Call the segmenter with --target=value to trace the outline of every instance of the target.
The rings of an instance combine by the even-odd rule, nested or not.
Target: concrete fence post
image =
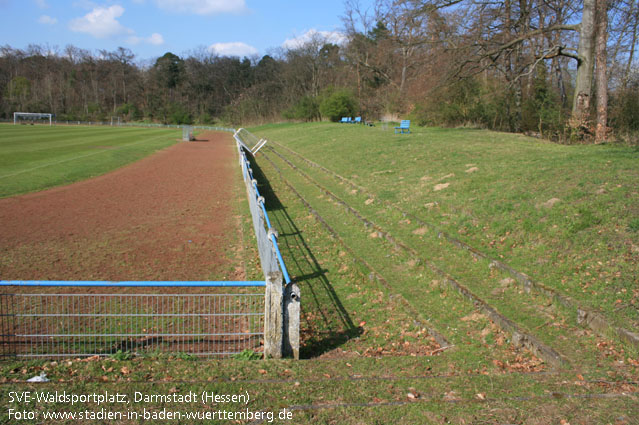
[[[286,357],[292,357],[299,360],[300,331],[300,313],[301,299],[300,288],[295,283],[291,283],[286,286],[284,294],[284,340],[283,355]]]
[[[269,273],[266,277],[265,304],[264,343],[264,358],[282,358],[283,354],[284,338],[284,322],[283,279],[280,271]]]
[[[269,273],[266,280],[265,309],[265,325],[264,358],[275,358],[292,357],[299,360],[300,296],[300,288],[295,284],[284,285],[281,272]]]

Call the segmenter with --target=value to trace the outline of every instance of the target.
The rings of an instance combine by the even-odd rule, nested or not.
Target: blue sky
[[[318,31],[335,42],[339,42],[344,8],[343,0],[302,1],[288,0],[102,0],[0,0],[0,45],[9,45],[15,48],[24,48],[31,44],[56,46],[61,50],[69,44],[95,52],[99,49],[114,50],[119,46],[131,49],[139,60],[153,59],[169,51],[178,54],[183,54],[202,47],[213,50],[220,55],[264,55],[274,48],[287,46]]]

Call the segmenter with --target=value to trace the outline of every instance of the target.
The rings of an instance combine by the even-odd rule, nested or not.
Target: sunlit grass
[[[95,127],[0,125],[0,198],[66,184],[103,174],[137,160],[178,141],[179,133],[174,129],[156,129]]]
[[[353,125],[316,123],[300,125],[272,125],[253,129],[256,134],[282,144],[349,179],[375,195],[376,203],[361,208],[384,219],[388,217],[388,210],[382,208],[384,200],[430,223],[496,259],[500,259],[565,294],[576,298],[582,305],[603,311],[620,326],[631,328],[639,326],[639,274],[639,234],[636,222],[639,215],[639,151],[632,148],[609,146],[563,146],[519,135],[464,129],[413,128],[410,135],[396,135],[390,130]],[[325,183],[354,202],[361,202],[362,195],[354,195],[328,178]],[[323,178],[321,172],[310,170],[315,178]],[[389,224],[391,231],[400,227]]]

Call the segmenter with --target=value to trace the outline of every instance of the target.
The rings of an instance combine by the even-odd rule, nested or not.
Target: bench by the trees
[[[398,133],[398,130],[402,135],[404,132],[409,133],[410,133],[410,120],[402,120],[399,127],[394,127],[395,129],[395,133]]]

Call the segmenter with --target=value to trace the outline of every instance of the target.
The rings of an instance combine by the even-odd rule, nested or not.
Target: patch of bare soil
[[[234,151],[231,136],[223,133],[205,133],[196,142],[176,144],[138,162],[96,178],[49,190],[0,200],[0,278],[6,280],[232,280],[243,278],[243,273],[232,265],[236,227],[233,215],[233,198],[237,195]]]

